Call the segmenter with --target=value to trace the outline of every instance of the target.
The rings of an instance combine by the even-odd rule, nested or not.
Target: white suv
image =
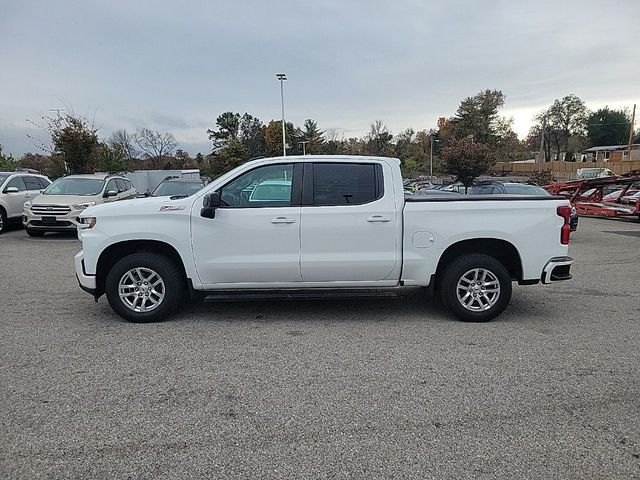
[[[101,174],[87,174],[85,175],[73,175],[61,178],[52,183],[42,194],[24,204],[23,215],[23,223],[26,228],[27,234],[31,236],[41,236],[48,231],[75,231],[77,227],[79,214],[87,208],[94,205],[137,197],[137,193],[130,180],[122,176]]]
[[[22,216],[24,203],[36,197],[52,183],[46,176],[32,173],[18,171],[16,172],[0,172],[0,233],[2,233],[6,227],[8,222],[15,221],[19,222]]]

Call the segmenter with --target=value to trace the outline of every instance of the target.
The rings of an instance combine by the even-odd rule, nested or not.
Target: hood
[[[32,205],[54,205],[67,206],[92,202],[97,202],[101,198],[100,196],[72,195],[52,195],[40,194],[32,200]]]
[[[131,215],[150,214],[162,211],[188,211],[194,198],[190,197],[171,200],[170,197],[147,197],[111,202],[93,206],[83,211],[82,217],[94,216]]]

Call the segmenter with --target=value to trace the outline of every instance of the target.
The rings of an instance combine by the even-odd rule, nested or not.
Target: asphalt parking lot
[[[571,254],[576,260],[573,281],[549,286],[515,287],[512,303],[501,317],[489,324],[465,324],[453,320],[420,290],[409,291],[400,299],[296,301],[202,304],[186,308],[168,322],[148,325],[127,324],[112,312],[103,297],[97,304],[77,287],[71,258],[81,246],[74,237],[55,235],[33,240],[18,228],[0,236],[0,424],[0,477],[5,478],[457,478],[640,478],[640,223],[581,218],[578,232],[572,235]]]

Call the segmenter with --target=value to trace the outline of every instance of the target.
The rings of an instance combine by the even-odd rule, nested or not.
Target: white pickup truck
[[[168,317],[187,295],[229,298],[280,296],[357,295],[405,286],[434,287],[451,313],[464,321],[488,321],[502,312],[510,301],[513,280],[525,285],[570,279],[571,258],[567,256],[570,230],[570,205],[567,200],[550,197],[489,196],[404,197],[399,160],[379,157],[305,156],[258,159],[236,168],[189,197],[162,197],[125,201],[91,207],[82,213],[78,233],[84,248],[74,258],[79,285],[97,299],[104,293],[114,311],[131,322],[152,322]]]

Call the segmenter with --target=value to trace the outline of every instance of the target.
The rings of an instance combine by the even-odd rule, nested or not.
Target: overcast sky
[[[27,132],[47,141],[47,134],[29,125],[54,109],[67,107],[94,120],[104,138],[114,130],[145,127],[174,133],[181,146],[192,154],[211,150],[205,130],[213,125],[218,114],[225,111],[249,112],[266,122],[280,117],[280,89],[274,73],[286,71],[285,102],[287,120],[299,124],[311,117],[324,129],[335,129],[347,136],[363,135],[372,121],[381,118],[394,134],[410,126],[417,130],[434,127],[438,117],[453,115],[461,99],[486,88],[501,89],[506,95],[505,115],[514,117],[516,132],[524,138],[534,114],[557,98],[574,92],[591,107],[640,105],[640,0],[596,1],[478,1],[375,0],[361,1],[166,1],[64,1],[0,0],[0,144],[14,156],[37,150]]]

